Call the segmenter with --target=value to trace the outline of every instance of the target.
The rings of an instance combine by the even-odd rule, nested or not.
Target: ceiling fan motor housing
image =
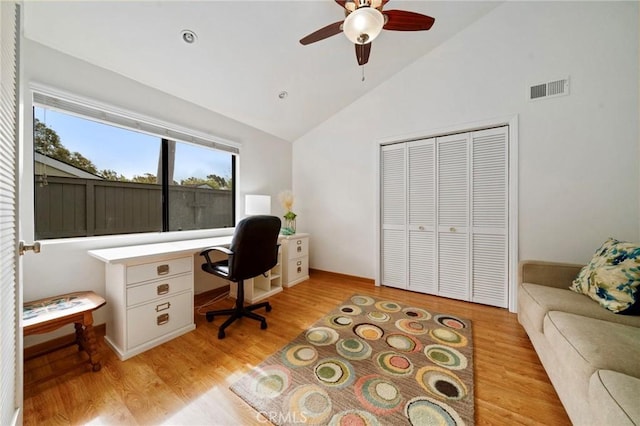
[[[359,8],[364,7],[370,7],[375,8],[381,10],[382,0],[350,0],[346,2],[345,1],[344,6],[348,14]]]

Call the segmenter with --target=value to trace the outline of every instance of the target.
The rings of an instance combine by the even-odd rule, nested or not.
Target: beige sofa
[[[518,319],[526,331],[540,359],[572,422],[576,425],[640,425],[640,316],[621,315],[610,312],[588,297],[568,289],[583,265],[538,261],[521,261],[519,270]]]

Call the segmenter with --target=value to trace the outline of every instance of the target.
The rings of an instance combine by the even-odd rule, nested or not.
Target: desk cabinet
[[[282,236],[280,240],[282,255],[282,261],[283,267],[282,269],[283,287],[291,287],[303,281],[309,279],[309,234],[300,233],[288,236]]]
[[[108,303],[112,310],[111,320],[107,322],[105,341],[117,354],[120,359],[124,360],[194,329],[193,298],[193,256],[188,256],[158,260],[135,264],[119,263],[106,263],[106,292]]]

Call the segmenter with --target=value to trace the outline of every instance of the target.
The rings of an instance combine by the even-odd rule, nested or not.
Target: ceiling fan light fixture
[[[352,42],[356,44],[366,44],[372,42],[380,33],[384,25],[384,16],[379,10],[369,7],[360,7],[348,15],[345,19],[343,25],[343,31],[346,37]]]

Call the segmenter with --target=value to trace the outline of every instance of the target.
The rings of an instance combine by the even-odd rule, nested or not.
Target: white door
[[[0,365],[1,388],[0,393],[0,424],[5,425],[22,424],[22,335],[20,327],[21,303],[21,290],[19,272],[19,260],[17,248],[18,210],[18,187],[16,170],[18,143],[18,112],[16,98],[18,89],[17,58],[16,53],[19,23],[19,7],[15,2],[0,1],[0,288],[0,340],[1,344]]]
[[[470,139],[469,133],[464,133],[437,138],[437,161],[438,173],[437,177],[438,233],[438,295],[463,300],[469,300],[469,197],[468,154]]]
[[[381,199],[381,255],[382,259],[381,268],[381,284],[389,286],[403,288],[407,288],[407,276],[406,265],[407,259],[406,236],[406,148],[405,143],[381,147],[381,171],[380,175]]]
[[[508,127],[500,127],[471,133],[472,174],[471,179],[471,266],[472,276],[471,301],[502,307],[508,307]]]
[[[408,270],[407,289],[424,293],[434,294],[438,293],[436,261],[436,199],[435,195],[436,175],[436,157],[435,138],[407,143],[407,160],[408,224],[407,228],[408,248]]]

